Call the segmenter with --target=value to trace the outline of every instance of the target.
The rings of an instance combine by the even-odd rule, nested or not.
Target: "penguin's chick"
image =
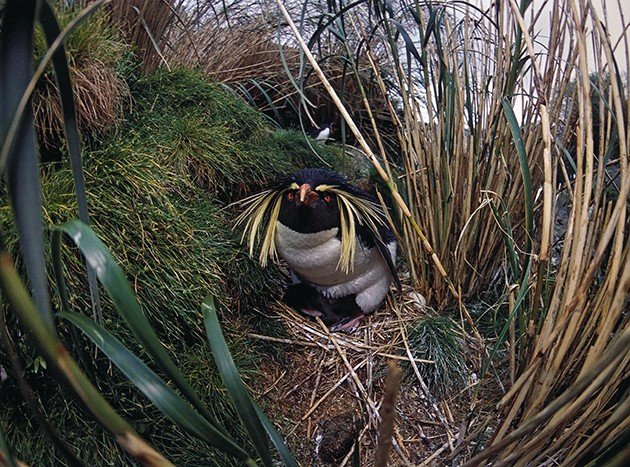
[[[274,235],[275,247],[279,255],[291,268],[291,282],[285,295],[285,303],[309,316],[319,316],[334,331],[338,330],[349,332],[354,331],[364,315],[374,312],[382,303],[393,281],[400,285],[395,269],[396,245],[394,237],[387,225],[381,208],[369,194],[349,184],[345,178],[333,171],[321,169],[303,169],[292,175],[284,184]]]

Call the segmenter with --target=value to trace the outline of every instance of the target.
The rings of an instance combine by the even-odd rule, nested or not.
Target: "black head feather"
[[[340,226],[340,213],[335,194],[316,189],[321,186],[336,186],[344,190],[349,186],[346,179],[336,172],[323,169],[303,169],[288,177],[281,185],[283,189],[290,188],[283,197],[278,219],[282,224],[300,233],[313,233]],[[299,188],[307,183],[317,196],[311,205],[301,204],[297,195]]]
[[[317,168],[304,168],[288,176],[282,183],[284,186],[288,186],[294,183],[301,185],[308,182],[313,187],[325,184],[330,185],[335,185],[346,188],[350,186],[346,178],[340,174],[332,170]]]

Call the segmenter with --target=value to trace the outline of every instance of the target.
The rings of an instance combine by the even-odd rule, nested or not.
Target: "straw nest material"
[[[397,464],[415,463],[429,456],[436,458],[456,442],[459,407],[450,407],[448,400],[438,402],[433,389],[428,387],[423,378],[419,366],[434,364],[429,360],[416,358],[408,340],[408,332],[419,319],[427,315],[428,311],[422,296],[406,285],[402,293],[389,298],[386,305],[374,314],[365,318],[361,326],[353,334],[331,333],[322,322],[308,319],[281,303],[275,305],[276,321],[286,329],[286,337],[281,338],[262,334],[249,334],[254,339],[273,342],[276,346],[287,344],[283,349],[288,360],[281,365],[268,364],[262,373],[268,377],[261,382],[256,399],[277,409],[276,418],[301,462],[306,465],[317,464],[349,465],[353,457],[358,438],[362,461],[371,461],[377,445],[385,385],[385,373],[389,362],[393,361],[407,369],[410,376],[403,381],[399,394],[392,459]],[[465,392],[473,386],[464,386],[460,391]]]

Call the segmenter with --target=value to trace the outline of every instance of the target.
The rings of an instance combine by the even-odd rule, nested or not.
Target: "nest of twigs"
[[[252,338],[286,344],[286,357],[292,361],[264,368],[267,377],[256,399],[274,407],[275,418],[283,424],[282,430],[300,461],[306,465],[350,465],[357,449],[363,465],[370,465],[380,448],[378,432],[381,427],[387,368],[394,361],[404,374],[398,393],[391,460],[397,465],[440,459],[455,451],[462,410],[460,406],[451,407],[450,399],[438,400],[435,389],[427,386],[421,370],[423,365],[432,365],[434,361],[418,358],[408,340],[408,334],[415,324],[428,313],[423,296],[406,286],[402,293],[388,299],[388,303],[373,315],[366,317],[362,324],[353,334],[331,333],[321,320],[311,320],[280,303],[276,306],[277,320],[286,328],[288,336],[281,338],[251,333]],[[458,391],[457,403],[462,402],[461,394],[475,385],[466,383]]]

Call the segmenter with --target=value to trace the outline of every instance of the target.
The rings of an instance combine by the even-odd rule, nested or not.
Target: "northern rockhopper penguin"
[[[268,259],[281,257],[290,268],[291,282],[283,299],[288,305],[307,315],[320,318],[335,331],[353,332],[363,316],[379,309],[393,281],[401,289],[395,268],[396,250],[395,238],[387,225],[383,210],[371,195],[352,185],[343,177],[334,171],[322,169],[302,169],[270,189],[241,201],[245,209],[237,220],[237,225],[245,224],[243,239],[247,238],[251,255],[257,242],[261,243],[260,262],[265,265]]]

